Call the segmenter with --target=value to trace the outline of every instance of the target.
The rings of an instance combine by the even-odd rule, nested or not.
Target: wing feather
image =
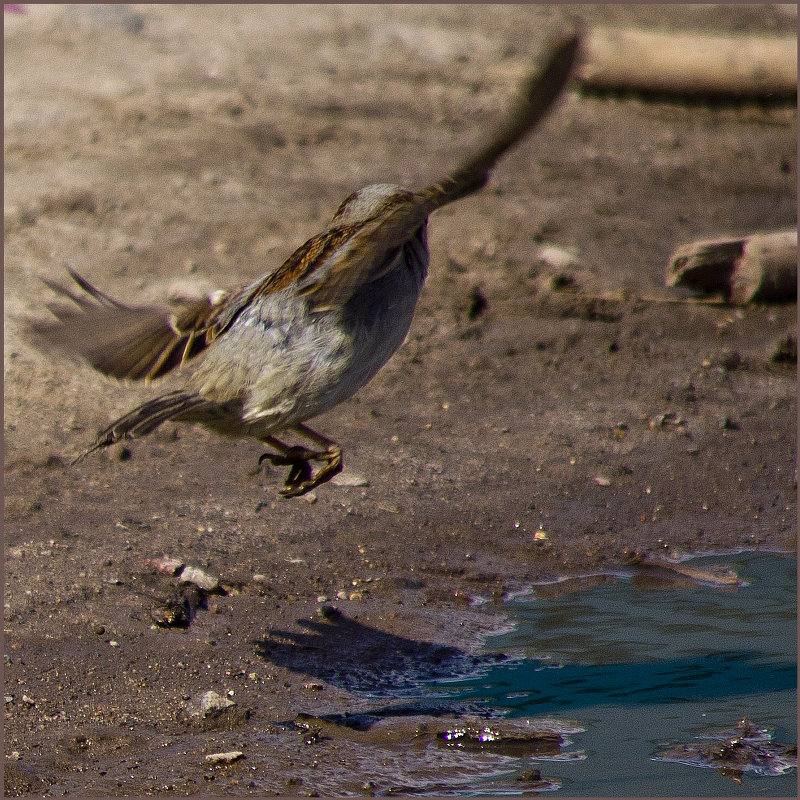
[[[225,298],[203,298],[183,304],[175,310],[155,307],[128,307],[101,292],[78,274],[70,270],[71,277],[87,296],[81,295],[51,280],[44,281],[52,290],[76,304],[77,308],[63,304],[51,304],[47,306],[57,318],[54,322],[28,322],[28,332],[46,341],[50,346],[80,355],[99,371],[115,378],[150,381],[163,375],[200,353],[207,345],[206,333]]]
[[[321,310],[345,303],[359,286],[381,275],[381,267],[387,265],[389,252],[405,243],[436,209],[476,191],[485,184],[494,165],[501,156],[530,132],[545,115],[561,92],[568,79],[578,53],[579,39],[577,35],[571,35],[556,43],[549,52],[544,66],[529,79],[521,96],[503,124],[488,143],[449,175],[424,189],[413,193],[397,193],[377,215],[349,237],[345,245],[335,250],[319,275],[313,275],[301,282],[301,292],[309,296],[309,301],[313,310]]]
[[[431,212],[484,186],[496,161],[542,119],[565,85],[578,52],[578,36],[569,36],[553,47],[543,68],[531,77],[521,98],[491,141],[449,175],[416,193],[400,190],[381,203],[367,220],[333,226],[302,244],[277,270],[233,293],[191,301],[173,310],[154,307],[128,307],[97,289],[72,269],[68,272],[83,294],[45,278],[44,284],[75,305],[49,304],[57,322],[28,322],[28,332],[61,349],[78,353],[100,371],[115,378],[151,381],[192,359],[229,328],[244,309],[258,298],[295,286],[297,295],[306,297],[312,312],[344,305],[359,287],[382,276],[392,265],[396,249],[406,243],[424,223]]]

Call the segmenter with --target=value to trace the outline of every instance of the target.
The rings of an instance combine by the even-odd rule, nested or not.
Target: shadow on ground
[[[508,658],[505,654],[474,655],[452,646],[445,646],[388,633],[361,623],[336,611],[331,611],[332,618],[325,621],[298,620],[297,624],[305,630],[299,632],[273,630],[255,644],[257,654],[277,665],[324,681],[337,687],[366,696],[401,697],[420,694],[425,684],[449,678],[473,676]]]

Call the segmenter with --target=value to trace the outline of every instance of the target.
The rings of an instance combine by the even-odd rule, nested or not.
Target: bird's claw
[[[287,448],[285,453],[277,454],[268,452],[263,454],[259,459],[259,471],[266,459],[276,466],[290,465],[290,469],[280,494],[286,498],[304,495],[319,485],[329,480],[341,471],[342,467],[341,451],[338,447],[327,451],[317,452],[298,446]],[[315,474],[310,464],[311,460],[326,462]]]

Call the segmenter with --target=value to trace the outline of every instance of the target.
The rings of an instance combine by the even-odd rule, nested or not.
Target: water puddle
[[[458,794],[520,794],[550,789],[571,796],[796,796],[797,691],[796,560],[776,555],[752,553],[692,559],[681,567],[695,578],[685,582],[640,572],[533,588],[531,595],[510,601],[504,607],[516,620],[515,630],[490,638],[486,650],[516,656],[485,667],[478,676],[439,680],[427,685],[426,698],[447,696],[451,709],[467,707],[499,722],[478,728],[454,727],[438,734],[439,744],[484,753],[499,752],[503,722],[521,721],[535,729],[539,718],[571,727],[575,751],[564,750],[556,762],[512,742],[505,774],[494,774]],[[526,770],[537,779],[531,786],[513,785]]]

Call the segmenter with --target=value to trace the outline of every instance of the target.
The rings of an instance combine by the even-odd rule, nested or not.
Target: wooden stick
[[[797,229],[763,234],[755,234],[740,238],[722,238],[698,241],[681,246],[671,255],[665,282],[669,286],[689,288],[705,292],[720,292],[732,303],[741,304],[760,301],[785,301],[797,298]]]
[[[630,90],[650,94],[675,94],[688,96],[787,99],[797,97],[797,40],[795,36],[717,36],[631,29],[597,28],[585,37],[583,63],[577,72],[578,80],[587,88],[598,90]]]
[[[734,303],[746,303],[756,301],[772,301],[797,299],[797,251],[798,245],[797,230],[766,234],[758,234],[748,237],[745,241],[743,254],[735,266],[731,282],[730,300]]]

